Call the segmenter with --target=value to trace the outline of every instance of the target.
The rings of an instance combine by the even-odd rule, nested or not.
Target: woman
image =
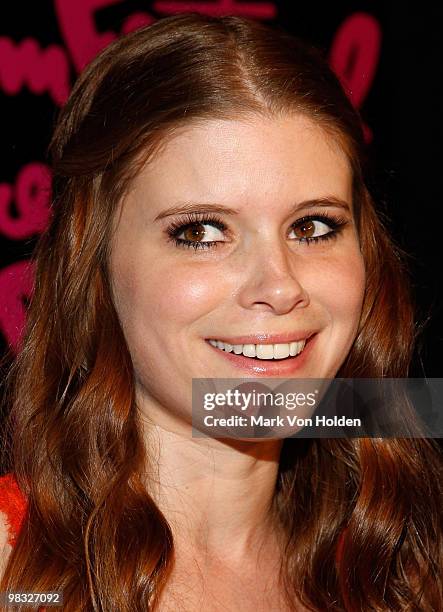
[[[433,442],[425,439],[284,440],[228,440],[191,438],[191,381],[199,377],[406,377],[414,336],[412,306],[400,259],[378,219],[361,174],[362,135],[360,121],[332,73],[316,53],[284,33],[235,17],[216,19],[190,14],[165,19],[112,43],[81,75],[59,120],[51,145],[54,170],[53,219],[39,246],[35,288],[23,349],[14,371],[11,474],[3,482],[4,496],[22,495],[28,509],[6,561],[1,590],[37,591],[63,589],[65,610],[441,610],[442,582],[440,459]]]

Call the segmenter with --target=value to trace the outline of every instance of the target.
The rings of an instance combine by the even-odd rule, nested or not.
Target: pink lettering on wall
[[[115,32],[109,31],[101,33],[97,31],[94,18],[94,14],[96,10],[116,4],[121,0],[77,0],[74,2],[71,0],[54,0],[54,6],[58,21],[60,30],[64,39],[77,72],[80,72],[91,59],[118,36]]]
[[[121,0],[78,0],[74,2],[70,0],[54,0],[54,5],[60,30],[64,39],[77,72],[81,71],[89,61],[111,42],[117,38],[117,33],[112,31],[98,32],[95,23],[94,15],[97,10],[117,4]],[[188,11],[195,11],[214,16],[226,14],[240,15],[252,18],[263,19],[274,19],[277,12],[274,2],[246,2],[235,0],[218,0],[214,2],[204,1],[182,1],[160,0],[153,3],[153,8],[161,14],[166,15]],[[138,12],[131,15],[125,20],[122,26],[122,32],[126,33],[144,25],[152,23],[155,19],[151,14]]]
[[[379,23],[371,14],[359,12],[351,15],[343,22],[335,34],[330,51],[329,59],[330,65],[339,78],[353,105],[357,108],[361,107],[370,89],[374,79],[379,60],[382,35]],[[365,125],[365,134],[368,141],[371,136],[369,128]]]
[[[158,0],[153,3],[153,8],[163,14],[172,14],[189,11],[198,12],[212,16],[220,16],[229,14],[265,20],[275,18],[277,13],[275,3],[266,1],[258,2],[245,2],[238,0],[218,0],[213,2],[202,0],[191,1],[169,0]]]
[[[10,265],[0,271],[0,294],[2,297],[0,311],[0,328],[4,335],[11,349],[17,352],[19,348],[21,336],[25,321],[26,313],[26,301],[30,299],[33,285],[33,267],[30,261],[21,261]]]
[[[14,186],[4,183],[0,184],[0,232],[12,239],[19,240],[28,238],[43,231],[48,221],[49,211],[49,204],[51,193],[51,175],[48,167],[42,163],[34,162],[21,167]],[[12,203],[15,202],[16,213],[13,215]]]
[[[66,100],[70,91],[69,72],[69,64],[64,49],[57,45],[51,45],[42,50],[37,42],[33,38],[28,38],[17,44],[7,37],[0,37],[0,85],[6,94],[16,95],[25,84],[34,94],[48,93],[56,105],[62,105]]]

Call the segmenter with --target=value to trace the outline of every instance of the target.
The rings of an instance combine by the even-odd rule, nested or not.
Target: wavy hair
[[[237,118],[250,114],[272,117],[302,112],[340,142],[352,166],[354,209],[368,280],[358,335],[338,374],[342,377],[407,377],[414,339],[414,314],[406,271],[365,186],[362,168],[363,140],[360,118],[319,52],[280,30],[235,17],[212,18],[191,13],[166,18],[117,40],[96,57],[81,74],[59,118],[50,147],[54,171],[52,217],[36,251],[36,277],[22,348],[11,373],[11,466],[28,501],[28,513],[0,585],[0,590],[38,591],[63,589],[65,611],[155,611],[171,570],[174,546],[171,529],[143,483],[149,464],[135,402],[133,364],[111,297],[108,263],[111,223],[116,207],[137,172],[179,128],[210,118]],[[289,439],[284,441],[275,494],[275,508],[287,538],[282,571],[289,603],[299,600],[310,610],[350,611],[443,610],[442,577],[441,458],[433,441],[425,439],[376,439]]]

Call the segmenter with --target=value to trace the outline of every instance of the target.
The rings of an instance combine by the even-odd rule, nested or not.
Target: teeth
[[[242,352],[244,356],[251,357],[256,357],[256,345],[252,344],[246,344],[244,345],[243,346],[243,350]]]
[[[209,340],[209,343],[213,346],[221,350],[228,352],[234,352],[234,354],[242,354],[248,357],[255,357],[259,359],[284,359],[290,356],[296,356],[305,348],[306,340],[296,342],[277,344],[270,344],[266,345],[260,344],[254,345],[256,344],[233,345],[217,340]]]
[[[298,354],[304,347],[305,341],[301,341],[303,342],[291,342],[289,346],[290,356],[294,356]]]
[[[286,358],[290,356],[290,344],[277,344],[272,346],[274,346],[274,358],[277,359]]]
[[[260,359],[274,359],[275,354],[274,353],[274,345],[261,345],[257,345],[256,350],[256,357]],[[275,345],[277,347],[280,345]]]

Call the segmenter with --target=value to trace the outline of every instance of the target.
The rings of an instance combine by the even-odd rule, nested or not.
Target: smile
[[[212,346],[228,353],[232,352],[237,355],[242,355],[246,357],[264,360],[278,360],[285,359],[289,357],[295,357],[303,351],[306,343],[306,339],[295,342],[272,344],[238,344],[234,345],[218,340],[208,340]]]

